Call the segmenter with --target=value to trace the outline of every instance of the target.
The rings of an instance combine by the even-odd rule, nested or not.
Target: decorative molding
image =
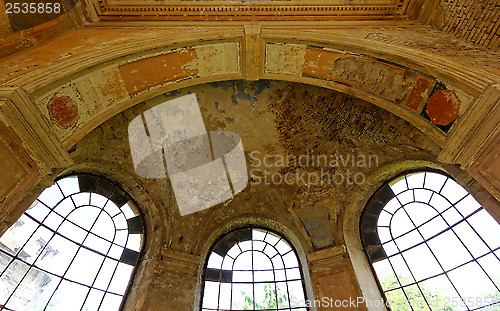
[[[268,39],[264,37],[265,45],[265,66],[261,78],[265,79],[290,80],[296,82],[309,83],[343,92],[373,103],[407,120],[442,147],[446,141],[446,134],[458,115],[452,115],[444,127],[429,117],[425,109],[435,93],[439,93],[439,88],[445,88],[446,92],[456,95],[455,90],[449,90],[439,79],[420,70],[393,61],[355,52],[333,48],[319,44],[315,45],[289,40]],[[438,110],[446,115],[457,106],[447,105],[446,99],[441,101],[435,101],[438,106]],[[466,104],[469,94],[464,92],[460,99]]]
[[[0,87],[0,173],[1,177],[0,182],[0,222],[7,220],[12,213],[17,215],[14,209],[25,197],[27,193],[39,183],[43,186],[51,185],[51,181],[47,176],[54,168],[69,166],[72,162],[68,153],[63,149],[61,144],[54,136],[50,127],[29,97],[21,88],[11,87]],[[4,225],[9,225],[8,221]],[[1,232],[5,228],[0,228]]]
[[[161,259],[159,264],[162,270],[177,273],[192,275],[196,275],[200,261],[200,257],[196,256],[186,253],[166,248],[161,249]]]
[[[87,9],[88,14],[88,18],[90,21],[91,22],[96,23],[94,22],[99,22],[99,16],[101,13],[100,8],[100,4],[98,0],[83,0]]]
[[[348,257],[345,245],[340,245],[326,248],[307,254],[307,260],[312,271],[313,272],[330,272],[334,271],[336,265],[345,263]]]
[[[263,66],[262,57],[263,43],[261,39],[261,25],[244,25],[245,37],[245,76],[246,80],[254,81],[259,80]]]
[[[347,6],[341,1],[334,2],[320,1],[312,1],[306,4],[302,1],[295,0],[281,1],[191,1],[164,1],[160,3],[156,1],[143,1],[140,5],[126,1],[99,0],[100,14],[101,20],[110,20],[117,19],[122,20],[133,17],[134,20],[140,19],[149,20],[195,20],[216,21],[225,20],[231,21],[238,20],[306,20],[312,17],[325,20],[336,20],[345,18],[366,20],[367,19],[402,18],[402,6],[403,0],[382,0],[374,5],[369,5],[357,0]]]
[[[4,83],[19,86],[28,91],[42,111],[55,92],[73,81],[82,81],[88,85],[100,84],[99,90],[106,90],[105,100],[85,100],[83,106],[79,106],[80,114],[79,124],[63,131],[54,124],[54,128],[65,147],[69,148],[96,126],[115,114],[141,101],[168,91],[202,83],[233,79],[255,79],[254,72],[246,73],[246,62],[252,58],[246,56],[246,39],[259,35],[252,31],[253,25],[248,25],[246,32],[244,25],[233,27],[195,27],[181,36],[177,28],[124,27],[104,29],[105,22],[102,27],[81,29],[73,33],[70,41],[65,36],[48,46],[39,48],[35,54],[28,51],[13,56],[9,61],[22,62],[25,67],[19,70],[3,71]],[[446,135],[417,114],[425,107],[420,103],[408,105],[404,102],[397,105],[362,89],[328,79],[331,67],[326,66],[337,51],[379,60],[382,55],[390,68],[391,64],[406,67],[411,71],[424,72],[472,96],[478,96],[483,88],[494,81],[494,75],[462,65],[457,59],[449,59],[389,44],[383,43],[372,45],[373,41],[339,34],[326,29],[306,30],[293,27],[278,27],[262,24],[260,34],[262,44],[300,45],[305,52],[320,57],[312,65],[299,68],[297,73],[265,73],[263,63],[258,79],[276,79],[311,84],[351,94],[380,106],[409,121],[442,147],[446,144]],[[152,88],[131,96],[114,96],[111,90],[115,91],[116,84],[111,88],[102,83],[103,72],[109,73],[110,81],[117,77],[118,83],[122,78],[116,67],[122,67],[132,62],[178,50],[201,46],[204,52],[208,52],[208,45],[234,42],[232,57],[226,55],[213,61],[189,62],[189,68],[202,68],[207,73],[173,81],[158,81]],[[107,107],[97,110],[99,114],[90,116],[89,120],[82,121],[89,116],[85,111],[85,106],[94,102]],[[217,66],[230,59],[236,64],[237,70],[220,72]],[[65,46],[64,42],[81,42],[82,46]],[[268,57],[263,50],[259,53],[261,61],[266,61]],[[66,47],[55,54],[54,46]],[[283,67],[288,69],[297,67],[296,62],[291,66]],[[90,41],[82,39],[89,36],[96,39]],[[286,57],[293,57],[291,53],[286,53]],[[118,39],[107,42],[111,37]],[[71,57],[62,57],[74,53]],[[79,97],[73,97],[75,103]]]
[[[500,159],[498,151],[500,148],[500,84],[494,84],[487,87],[474,103],[472,104],[460,118],[450,132],[448,140],[446,145],[438,157],[438,160],[447,163],[458,163],[472,175],[491,194],[500,202]]]
[[[23,199],[25,194],[39,182],[42,176],[36,168],[36,165],[32,159],[20,143],[21,140],[11,127],[2,120],[0,114],[0,173],[1,177],[0,182],[0,236],[13,222],[6,221],[15,206]],[[3,103],[0,100],[0,109]]]
[[[16,133],[20,139],[19,143],[37,165],[42,175],[50,174],[54,168],[62,167],[66,167],[72,164],[71,158],[60,142],[53,133],[52,129],[37,107],[31,100],[26,92],[18,87],[0,87],[0,119]]]
[[[446,145],[438,157],[438,160],[447,163],[459,163],[464,167],[468,167],[478,160],[479,155],[488,144],[494,142],[498,143],[500,129],[499,125],[500,121],[500,84],[494,84],[485,88],[482,93],[473,104],[468,107],[451,130],[449,134]]]

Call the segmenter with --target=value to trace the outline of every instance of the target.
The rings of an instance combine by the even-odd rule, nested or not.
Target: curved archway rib
[[[474,71],[446,61],[438,62],[431,66],[428,59],[420,53],[383,44],[373,48],[367,40],[302,31],[297,32],[297,40],[291,41],[285,32],[272,29],[259,29],[253,40],[245,40],[245,27],[225,31],[221,29],[196,30],[182,37],[170,29],[156,30],[146,39],[125,29],[82,29],[74,32],[72,42],[66,42],[58,48],[59,56],[53,50],[64,37],[19,54],[9,61],[16,63],[25,60],[25,67],[20,69],[9,67],[4,73],[3,85],[15,85],[26,89],[41,113],[53,126],[56,136],[68,148],[77,142],[91,130],[112,116],[144,100],[165,92],[196,84],[235,79],[246,79],[248,72],[252,72],[253,78],[294,81],[329,88],[355,96],[384,108],[411,123],[441,146],[445,144],[446,133],[458,116],[492,79],[486,72]],[[88,34],[95,36],[92,40],[87,39]],[[250,47],[256,43],[260,48]]]

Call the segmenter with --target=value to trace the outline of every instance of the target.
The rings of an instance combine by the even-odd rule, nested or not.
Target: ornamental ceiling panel
[[[345,20],[366,20],[403,18],[403,12],[409,0],[354,0],[350,1],[340,0],[315,0],[311,1],[297,0],[287,0],[283,1],[273,0],[250,0],[242,1],[220,0],[165,0],[161,1],[153,0],[136,1],[132,0],[98,0],[100,20],[157,20],[180,21],[218,21],[222,20],[237,21],[260,20],[273,21],[306,21],[314,19],[314,21]]]

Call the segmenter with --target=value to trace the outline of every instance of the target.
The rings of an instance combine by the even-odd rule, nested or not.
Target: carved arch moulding
[[[25,90],[30,96],[25,98],[33,113],[38,114],[48,127],[54,143],[67,150],[94,128],[114,115],[138,103],[162,93],[192,85],[225,80],[244,79],[250,80],[267,79],[294,81],[329,88],[355,96],[377,105],[410,122],[442,147],[446,146],[448,134],[456,132],[454,125],[484,90],[498,78],[484,71],[460,65],[450,59],[436,57],[432,60],[424,53],[383,43],[374,45],[368,40],[338,35],[297,31],[293,40],[284,32],[255,25],[251,25],[229,30],[195,30],[184,38],[171,29],[143,30],[149,35],[140,37],[141,30],[121,28],[113,29],[84,28],[65,35],[50,42],[14,55],[5,61],[18,66],[0,66],[2,88],[14,86]],[[69,166],[68,156],[56,155],[65,159],[61,164]],[[461,163],[458,159],[442,158],[446,161]],[[5,98],[6,103],[16,103]]]

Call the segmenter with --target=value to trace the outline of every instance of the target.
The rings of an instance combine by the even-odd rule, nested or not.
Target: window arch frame
[[[205,291],[205,287],[209,260],[211,255],[214,253],[214,249],[219,245],[219,243],[229,236],[237,232],[247,230],[261,230],[266,231],[266,234],[271,233],[279,238],[278,243],[282,240],[289,246],[296,259],[300,276],[300,282],[303,293],[304,300],[308,300],[310,294],[310,286],[307,285],[308,276],[305,275],[304,266],[296,247],[285,234],[273,228],[270,228],[264,225],[256,224],[247,224],[247,225],[235,227],[230,230],[224,231],[219,233],[210,245],[207,252],[202,256],[203,264],[200,270],[201,271],[200,278],[201,282],[200,291],[200,297],[196,306],[198,311],[204,310],[203,303]],[[251,239],[249,240],[235,241],[228,249],[228,250],[239,242],[246,241],[254,241]],[[309,311],[316,310],[313,308],[304,306],[303,308]],[[287,309],[295,310],[293,307],[289,306],[289,308],[283,309],[276,309],[279,310],[289,310]],[[286,277],[284,282],[293,281],[297,280],[289,280]],[[256,284],[253,280],[252,282],[246,282],[249,284]],[[287,292],[288,298],[290,303],[290,297],[288,291]],[[269,283],[275,283],[279,281],[271,281]],[[229,309],[223,309],[226,310],[232,310],[232,305]],[[217,310],[221,308],[210,309],[208,310]],[[252,266],[251,271],[255,272]],[[273,275],[275,270],[273,265]],[[283,270],[287,269],[284,265]],[[277,255],[281,255],[278,252]]]
[[[48,307],[50,302],[64,282],[70,282],[85,287],[88,291],[80,307],[84,308],[91,291],[94,290],[103,292],[102,298],[98,307],[99,311],[107,293],[121,297],[118,310],[124,310],[126,302],[145,252],[147,238],[144,215],[135,200],[119,183],[95,173],[79,172],[74,172],[61,175],[54,179],[54,184],[44,189],[38,194],[29,207],[21,215],[18,220],[23,216],[30,218],[36,224],[36,228],[30,233],[28,238],[15,254],[10,256],[5,250],[1,252],[12,258],[11,263],[18,258],[18,252],[22,251],[39,228],[44,228],[49,230],[52,237],[43,247],[44,249],[49,246],[51,240],[57,236],[76,245],[77,249],[65,270],[62,276],[49,269],[42,269],[37,265],[39,256],[31,263],[27,263],[28,270],[21,280],[15,285],[15,289],[9,296],[5,305],[0,305],[0,310],[8,310],[7,305],[18,289],[29,271],[36,269],[56,277],[58,284],[45,304],[44,310]],[[87,250],[104,258],[90,286],[78,281],[73,280],[66,276],[81,249]],[[101,214],[106,214],[110,217],[114,227],[114,237],[116,237],[116,232],[126,230],[127,234],[125,241],[120,244],[114,240],[110,241],[92,230]],[[85,229],[82,225],[70,220],[70,215],[79,208],[87,206],[100,209],[91,229]],[[121,293],[115,293],[109,289],[117,274],[119,263],[131,266],[130,275]],[[51,228],[43,222],[52,214],[61,217],[56,210],[62,202],[71,199],[72,209],[62,219],[61,223],[55,228]],[[104,263],[107,259],[116,261],[116,266],[111,277],[107,282],[107,288],[103,290],[94,285],[102,271]],[[81,243],[76,242],[66,234],[60,232],[60,226],[66,222],[77,227],[85,232],[85,238]],[[92,246],[84,245],[86,237],[91,235],[95,236],[111,244],[107,254],[105,254]],[[57,186],[62,196],[55,204],[39,201],[45,190]],[[79,191],[65,193],[58,182],[68,178],[75,178]],[[39,204],[43,205],[48,211],[43,220],[36,219],[33,215],[26,214],[29,210]],[[89,203],[77,205],[72,197],[79,194],[88,194]],[[124,229],[118,229],[113,218],[121,214],[125,218]],[[92,193],[102,196],[107,201],[98,207],[92,200]],[[109,201],[120,211],[112,217],[105,209]],[[119,246],[123,249],[120,255],[110,255],[109,251],[113,246]],[[0,239],[16,224],[14,223],[1,234]],[[135,234],[135,242],[131,241],[135,246],[129,245],[130,236]],[[5,269],[0,270],[0,276],[7,271],[8,264]],[[128,211],[121,210],[126,204]]]
[[[446,276],[452,287],[460,297],[460,299],[467,299],[457,289],[455,284],[446,274],[470,263],[478,263],[482,271],[493,284],[494,288],[500,293],[500,282],[493,279],[477,260],[491,254],[500,261],[498,253],[500,247],[491,247],[468,220],[472,216],[482,211],[486,212],[494,221],[499,223],[482,204],[478,203],[474,197],[473,193],[458,183],[452,175],[440,169],[425,167],[406,170],[400,172],[385,179],[381,186],[376,189],[370,198],[366,201],[359,215],[359,237],[363,252],[371,272],[372,277],[387,307],[387,299],[386,292],[404,288],[415,285],[423,293],[419,286],[424,282],[440,276]],[[421,189],[429,190],[445,198],[450,205],[440,212],[429,203],[425,203],[436,211],[437,215],[417,226],[413,219],[408,215],[414,226],[407,232],[399,236],[393,237],[391,232],[391,239],[382,243],[377,230],[379,216],[389,202],[403,192],[419,188],[409,188],[406,177],[416,173],[431,173],[438,174],[446,178],[438,192],[425,187],[425,179]],[[374,263],[394,256],[401,255],[405,252],[420,245],[426,245],[443,271],[420,280],[414,278],[414,272],[407,266],[412,278],[412,283],[402,284],[396,276],[399,287],[384,290],[380,280],[373,265]],[[472,256],[471,260],[466,261],[451,269],[444,269],[442,263],[428,244],[430,240],[450,231],[454,234],[466,250]],[[438,217],[442,217],[446,224],[446,228],[427,238],[422,237],[423,241],[404,249],[397,248],[397,252],[388,256],[382,248],[382,244],[393,242],[400,237],[414,231]],[[467,223],[489,250],[485,253],[478,256],[472,254],[468,246],[462,240],[453,229],[462,222]],[[466,194],[457,201],[453,202],[441,192],[449,179],[465,190]],[[456,205],[469,196],[480,206],[469,214],[463,215]],[[456,209],[462,218],[454,223],[449,224],[442,214],[452,208]],[[395,194],[389,184],[403,178],[407,181],[407,189]],[[471,310],[480,310],[491,307],[500,306],[500,299],[499,301],[477,307],[470,307]],[[420,203],[414,196],[413,200],[407,203],[402,204],[398,209],[410,203]],[[391,263],[392,272],[397,275]],[[403,290],[404,297],[408,299],[407,295]]]

